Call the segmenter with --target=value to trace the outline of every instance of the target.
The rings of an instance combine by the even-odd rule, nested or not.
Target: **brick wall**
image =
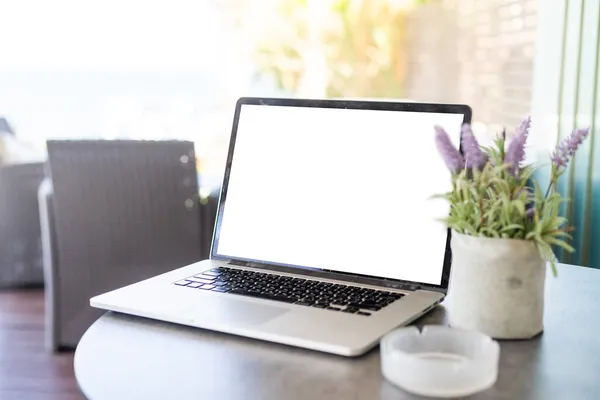
[[[502,126],[514,127],[530,110],[534,51],[536,30],[537,0],[432,0],[424,5],[414,8],[407,17],[406,25],[407,41],[407,60],[406,93],[408,98],[422,101],[467,103],[474,109],[474,121],[483,123],[494,132]]]

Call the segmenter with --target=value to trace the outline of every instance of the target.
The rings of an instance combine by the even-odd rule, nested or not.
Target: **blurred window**
[[[87,138],[184,139],[196,142],[199,169],[207,175],[220,176],[228,143],[235,100],[242,95],[406,99],[417,101],[467,103],[474,108],[474,118],[482,131],[504,125],[514,126],[530,107],[536,16],[536,0],[260,0],[106,0],[98,3],[73,0],[8,0],[0,3],[0,38],[0,117],[8,118],[18,138],[42,151],[47,138]]]

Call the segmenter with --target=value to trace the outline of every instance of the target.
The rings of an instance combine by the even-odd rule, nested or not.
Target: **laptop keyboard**
[[[243,270],[224,267],[219,267],[192,276],[174,283],[177,285],[216,292],[239,295],[271,300],[340,312],[351,313],[366,316],[383,308],[404,296],[400,293],[365,288],[361,287],[311,280],[255,271]]]

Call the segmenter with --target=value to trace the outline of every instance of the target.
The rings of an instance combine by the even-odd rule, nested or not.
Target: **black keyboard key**
[[[333,300],[331,301],[331,305],[340,306],[345,306],[349,303],[343,301]]]
[[[191,282],[187,280],[182,280],[180,281],[175,282],[175,285],[184,286],[186,286]]]
[[[288,303],[292,303],[296,302],[299,298],[295,298],[281,295],[268,295],[263,293],[257,292],[252,292],[245,290],[234,289],[228,292],[234,294],[252,297],[264,299],[284,302]]]
[[[349,306],[358,308],[363,310],[378,311],[382,308],[381,306],[374,304],[353,303],[349,305]]]
[[[345,308],[347,309],[343,309],[342,312],[349,313],[356,313],[357,311],[357,309],[353,308]]]
[[[359,311],[355,313],[358,315],[369,316],[372,314],[368,312]]]
[[[204,285],[202,284],[204,283],[195,282],[191,282],[186,286],[189,287],[194,288],[198,288]]]
[[[366,306],[379,306],[379,304],[375,303],[376,302],[366,301],[361,301],[359,304]]]
[[[337,307],[332,307],[330,306],[326,308],[327,310],[340,311],[341,309]]]
[[[214,288],[210,290],[216,292],[220,292],[224,293],[229,292],[229,289],[225,287],[214,287]]]
[[[318,308],[326,308],[327,306],[323,304],[316,304],[314,305],[313,306],[313,307]]]
[[[296,304],[306,306],[310,306],[314,304],[312,302],[298,301],[295,303],[293,304]]]

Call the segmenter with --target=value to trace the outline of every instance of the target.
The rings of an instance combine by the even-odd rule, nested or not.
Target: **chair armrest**
[[[57,351],[59,344],[58,324],[56,322],[58,319],[58,296],[60,292],[58,286],[58,257],[56,243],[55,224],[55,220],[53,204],[53,191],[52,182],[49,178],[45,178],[40,185],[38,191],[38,197],[43,258],[43,264],[45,291],[45,344],[48,350]]]

